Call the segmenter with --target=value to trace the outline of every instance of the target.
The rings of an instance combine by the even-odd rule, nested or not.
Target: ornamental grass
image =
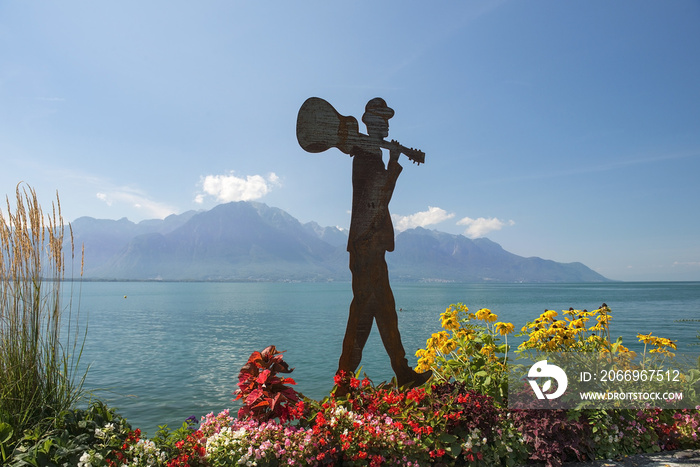
[[[68,243],[73,258],[72,232],[66,237],[58,195],[49,214],[43,213],[33,188],[17,186],[15,208],[6,197],[6,210],[0,209],[0,445],[0,455],[5,461],[14,445],[27,430],[42,431],[50,430],[57,415],[73,407],[81,397],[84,375],[79,378],[78,365],[82,348],[76,316],[71,316],[71,303],[62,303],[66,264],[63,248]]]

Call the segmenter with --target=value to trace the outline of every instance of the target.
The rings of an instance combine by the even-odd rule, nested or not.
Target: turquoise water
[[[166,424],[175,429],[190,415],[199,416],[235,406],[231,401],[237,382],[237,373],[252,351],[271,345],[286,351],[285,359],[295,370],[291,375],[298,383],[296,389],[312,398],[322,398],[329,392],[339,356],[351,296],[350,283],[189,283],[145,282],[84,282],[80,287],[80,312],[82,317],[89,316],[89,327],[82,361],[91,365],[86,384],[101,399],[118,408],[133,426],[153,435],[158,425]],[[485,307],[499,315],[499,320],[513,322],[518,329],[546,309],[596,309],[604,302],[613,310],[612,336],[622,336],[626,345],[637,350],[636,333],[643,332],[679,340],[679,351],[698,351],[696,336],[700,323],[682,323],[675,320],[700,318],[700,282],[688,283],[518,284],[393,284],[403,341],[410,362],[415,363],[414,353],[432,333],[439,330],[439,315],[450,303],[463,302],[473,310]],[[393,374],[375,328],[366,347],[362,364],[364,371],[376,382],[390,379]]]

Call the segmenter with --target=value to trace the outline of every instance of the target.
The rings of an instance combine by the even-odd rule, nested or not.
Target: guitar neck
[[[405,155],[413,162],[420,164],[425,162],[425,153],[420,150],[412,148],[408,148],[393,140],[389,142],[383,140],[380,145],[384,148],[389,150],[397,148],[401,153]]]

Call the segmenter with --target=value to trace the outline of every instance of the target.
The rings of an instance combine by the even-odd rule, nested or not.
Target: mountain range
[[[351,280],[346,249],[347,232],[334,227],[323,227],[314,222],[303,224],[283,210],[255,202],[233,202],[219,205],[208,211],[190,211],[160,220],[151,220],[134,223],[126,219],[110,220],[82,217],[71,223],[75,246],[84,245],[84,279],[101,280],[270,281],[312,281]],[[609,280],[580,263],[560,263],[535,257],[526,258],[507,252],[499,245],[485,238],[473,239],[422,228],[413,228],[397,234],[395,251],[386,255],[392,280],[406,281],[493,282],[600,282]]]

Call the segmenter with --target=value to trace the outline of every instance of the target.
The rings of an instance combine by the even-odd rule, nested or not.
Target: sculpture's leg
[[[345,337],[343,343],[343,349],[339,364],[339,369],[353,374],[358,368],[362,358],[362,352],[371,331],[373,319],[371,314],[367,313],[370,307],[364,306],[355,298],[352,302],[350,308],[350,314],[347,325]]]
[[[413,387],[421,385],[431,377],[432,371],[420,374],[415,372],[408,364],[402,343],[399,329],[394,296],[390,286],[386,262],[382,253],[373,269],[375,279],[374,283],[377,291],[379,302],[375,313],[375,317],[382,341],[391,361],[391,365],[397,378],[398,386],[409,386]]]
[[[351,303],[342,352],[339,362],[338,370],[354,373],[361,361],[362,351],[371,331],[376,303],[372,289],[369,271],[365,268],[366,261],[352,249],[350,255],[350,267],[352,274],[353,299]]]

